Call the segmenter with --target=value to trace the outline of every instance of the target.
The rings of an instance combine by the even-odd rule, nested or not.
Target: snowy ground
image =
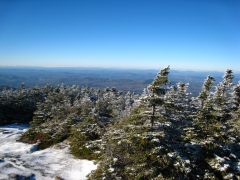
[[[4,180],[17,175],[27,176],[31,176],[31,179],[44,180],[53,179],[57,176],[67,180],[81,180],[86,179],[86,175],[88,175],[92,170],[96,169],[96,165],[92,161],[75,159],[69,154],[69,150],[68,146],[64,144],[60,144],[57,146],[43,150],[36,151],[36,146],[23,143],[17,142],[16,141],[22,133],[26,131],[28,127],[25,125],[11,125],[7,126],[1,126],[0,129],[0,180]]]

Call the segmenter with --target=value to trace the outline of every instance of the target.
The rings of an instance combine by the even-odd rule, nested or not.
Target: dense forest
[[[9,88],[2,88],[0,92],[0,124],[21,123],[30,123],[30,129],[22,135],[19,141],[29,143],[36,143],[41,150],[61,142],[69,143],[72,154],[78,158],[83,159],[95,160],[98,164],[98,169],[89,175],[89,179],[240,179],[240,83],[236,83],[232,70],[226,70],[223,79],[216,85],[214,76],[207,76],[198,95],[194,96],[188,89],[189,84],[181,82],[172,84],[169,78],[170,69],[168,67],[161,70],[152,82],[144,89],[142,94],[136,94],[132,92],[122,91],[115,88],[92,88],[61,84],[57,86],[47,85],[43,87],[27,88],[22,84],[20,88],[15,89]]]

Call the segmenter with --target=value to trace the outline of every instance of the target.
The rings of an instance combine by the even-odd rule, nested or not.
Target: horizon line
[[[38,66],[20,65],[0,65],[0,68],[21,68],[32,69],[36,68],[43,69],[61,69],[65,68],[68,69],[95,69],[118,70],[140,70],[145,71],[154,70],[160,70],[163,68],[168,67],[166,66],[162,66],[162,68],[153,68],[135,67],[114,67],[116,66],[111,67],[95,66]],[[225,70],[230,69],[232,68],[227,68],[223,70],[217,69],[219,70],[210,69],[212,70],[207,69],[203,69],[185,68],[171,68],[171,66],[170,65],[170,70],[179,71],[184,71],[201,72],[217,72],[221,73],[227,71]],[[240,70],[235,70],[231,69],[235,72],[240,73]]]

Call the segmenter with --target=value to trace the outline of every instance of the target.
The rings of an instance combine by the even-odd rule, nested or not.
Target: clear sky
[[[240,0],[75,0],[0,0],[0,66],[48,66],[99,67],[140,68],[158,68],[169,64],[173,69],[214,70],[222,70],[228,68],[240,70]]]

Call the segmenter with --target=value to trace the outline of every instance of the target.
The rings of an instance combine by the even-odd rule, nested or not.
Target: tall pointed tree
[[[163,105],[164,101],[164,96],[166,93],[166,86],[169,81],[168,80],[168,76],[170,68],[169,65],[168,67],[161,70],[157,75],[152,83],[148,87],[150,93],[150,97],[148,98],[149,102],[149,104],[152,108],[151,119],[151,124],[153,127],[155,118],[156,107],[159,106]]]
[[[195,120],[194,122],[195,126],[200,133],[197,133],[201,136],[205,136],[209,130],[210,125],[214,119],[213,108],[213,104],[211,94],[211,90],[213,86],[214,78],[210,76],[208,76],[204,82],[202,88],[202,89],[197,99],[200,101],[200,106],[196,114]]]
[[[221,121],[225,121],[231,118],[231,110],[232,110],[234,106],[234,102],[232,94],[233,88],[233,78],[234,78],[232,70],[228,69],[225,73],[223,79],[223,81],[219,83],[216,89],[214,96],[215,109],[218,115],[218,119]]]
[[[210,91],[213,85],[213,83],[215,80],[213,77],[209,76],[208,76],[204,82],[202,89],[198,97],[199,101],[200,99],[201,104],[201,108],[203,108],[205,102],[210,94]]]

